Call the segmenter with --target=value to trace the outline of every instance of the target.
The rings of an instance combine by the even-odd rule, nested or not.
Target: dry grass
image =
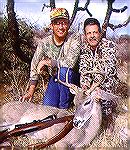
[[[116,149],[119,150],[123,150],[128,149],[127,140],[128,140],[128,136],[125,133],[129,126],[130,129],[130,114],[124,109],[129,107],[130,110],[130,97],[128,100],[129,102],[127,107],[127,99],[125,98],[118,102],[117,113],[118,114],[114,114],[114,118],[115,122],[114,131],[110,134],[108,134],[102,127],[99,132],[95,138],[90,144],[88,147],[85,147],[85,150],[112,150]],[[16,80],[17,76],[15,76],[10,85],[4,85],[6,84],[1,85],[0,90],[0,100],[1,106],[5,103],[19,98],[19,96],[26,92],[25,88],[26,88],[28,81],[28,80],[21,79],[21,81],[24,81],[24,85],[22,82],[22,84],[18,83],[18,80]],[[130,76],[128,73],[128,81],[127,78],[127,65],[124,61],[124,64],[118,69],[119,73],[120,71],[119,76],[121,80],[128,83],[128,86],[130,86]],[[34,102],[37,103],[41,103],[42,97],[45,89],[43,89],[43,85],[41,83],[43,82],[40,82],[34,96]],[[21,148],[21,143],[23,146],[27,146],[29,144],[37,142],[41,142],[28,139],[28,137],[18,137],[17,141],[15,138],[14,143],[15,145],[19,145]],[[128,67],[129,69],[130,67],[130,62]],[[128,129],[127,133],[129,131]],[[128,122],[129,120],[129,124]]]
[[[127,147],[127,137],[122,133],[126,130],[123,129],[127,129],[128,119],[128,114],[125,110],[121,109],[126,106],[127,106],[127,99],[121,99],[123,100],[118,102],[117,113],[119,115],[114,115],[115,124],[114,131],[110,134],[109,134],[104,130],[101,127],[101,129],[95,138],[90,144],[89,147],[86,147],[85,150],[90,150],[97,149],[106,150],[111,149],[109,150],[118,149],[126,149]],[[21,146],[25,147],[24,148],[29,144],[40,142],[41,142],[41,140],[37,141],[39,140],[30,139],[26,136],[20,136],[22,137],[18,137],[18,139],[13,140],[13,144],[14,142],[15,146],[19,146],[22,148]],[[11,88],[11,86],[7,87],[5,84],[2,89],[7,92],[4,92],[4,96],[2,97],[6,97],[3,100],[3,104],[9,101],[13,101],[14,100],[10,92],[13,92],[11,91],[6,89]],[[43,90],[39,92],[40,87],[38,85],[38,88],[36,92],[35,97],[36,103],[40,103],[39,99],[43,98],[42,97],[42,94]]]

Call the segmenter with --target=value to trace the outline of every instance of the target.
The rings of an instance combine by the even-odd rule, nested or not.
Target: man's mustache
[[[99,41],[100,40],[96,39],[96,37],[92,37],[88,40],[92,41],[90,40],[96,40],[98,43]]]

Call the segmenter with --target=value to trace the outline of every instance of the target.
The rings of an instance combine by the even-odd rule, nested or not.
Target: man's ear
[[[53,30],[53,27],[52,22],[49,27],[50,27],[51,30]]]

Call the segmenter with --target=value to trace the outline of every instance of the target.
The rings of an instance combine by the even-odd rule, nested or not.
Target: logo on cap
[[[68,11],[64,8],[56,8],[52,10],[50,14],[50,18],[52,22],[54,19],[62,18],[69,19],[69,15]]]

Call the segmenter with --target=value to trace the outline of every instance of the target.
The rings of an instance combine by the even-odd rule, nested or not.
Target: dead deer
[[[73,122],[74,128],[62,139],[56,143],[55,142],[55,147],[61,149],[67,147],[71,147],[78,148],[89,144],[93,140],[97,133],[100,127],[101,121],[101,108],[99,103],[91,96],[86,97],[83,93],[82,95],[81,89],[72,84],[68,86],[77,94],[74,98],[78,98],[78,102],[80,101],[81,103],[77,108],[75,112],[74,113],[74,117]],[[33,103],[23,102],[16,101],[18,102],[13,102],[5,105],[4,107],[3,105],[3,114],[5,121],[9,124],[13,123],[17,124],[21,124],[29,122],[31,122],[34,120],[42,119],[51,114],[57,114],[57,117],[68,115],[70,113],[66,110],[64,110],[56,108],[46,106],[31,104]],[[40,139],[49,139],[60,131],[65,125],[65,123],[61,123],[57,125],[53,125],[52,127],[29,134],[27,135],[31,138]],[[16,112],[17,113],[20,112],[16,119],[13,120],[13,115],[15,116]],[[80,97],[78,94],[80,90]],[[14,115],[13,110],[14,109],[15,113]],[[12,122],[11,122],[11,118],[9,117],[12,117]],[[12,106],[16,106],[13,108]],[[12,112],[9,111],[12,110]],[[19,120],[18,122],[16,121]]]
[[[102,119],[101,110],[100,104],[97,102],[90,96],[91,97],[85,97],[81,100],[83,100],[82,104],[79,105],[76,110],[74,114],[74,117],[73,122],[74,128],[61,140],[55,144],[57,148],[63,149],[70,147],[76,149],[82,148],[84,146],[88,146],[92,140],[93,140],[97,133],[100,127]]]
[[[64,149],[68,147],[78,148],[81,147],[89,145],[96,135],[100,127],[102,121],[102,117],[101,108],[99,101],[97,101],[97,95],[99,95],[101,99],[111,99],[115,100],[118,98],[113,95],[105,92],[101,90],[95,90],[88,96],[85,95],[85,91],[73,84],[67,83],[69,82],[62,82],[58,77],[57,82],[58,82],[65,85],[65,86],[69,87],[70,91],[75,95],[74,101],[76,106],[76,110],[74,113],[73,125],[74,127],[64,138],[54,144],[56,148]],[[22,102],[16,101],[18,102],[11,102],[2,107],[3,112],[3,116],[7,124],[21,124],[29,122],[33,122],[31,121],[36,120],[42,119],[46,117],[51,114],[56,114],[58,118],[59,117],[62,117],[70,114],[69,113],[66,109],[60,109],[49,106],[37,105],[30,103],[26,102]],[[29,137],[34,139],[44,139],[46,140],[51,138],[51,137],[56,135],[65,125],[65,123],[59,123],[58,125],[56,124],[46,129],[31,133],[28,134]],[[66,75],[66,80],[68,77],[66,73]],[[17,116],[16,118],[16,114],[18,114]],[[98,91],[99,93],[96,92]]]

